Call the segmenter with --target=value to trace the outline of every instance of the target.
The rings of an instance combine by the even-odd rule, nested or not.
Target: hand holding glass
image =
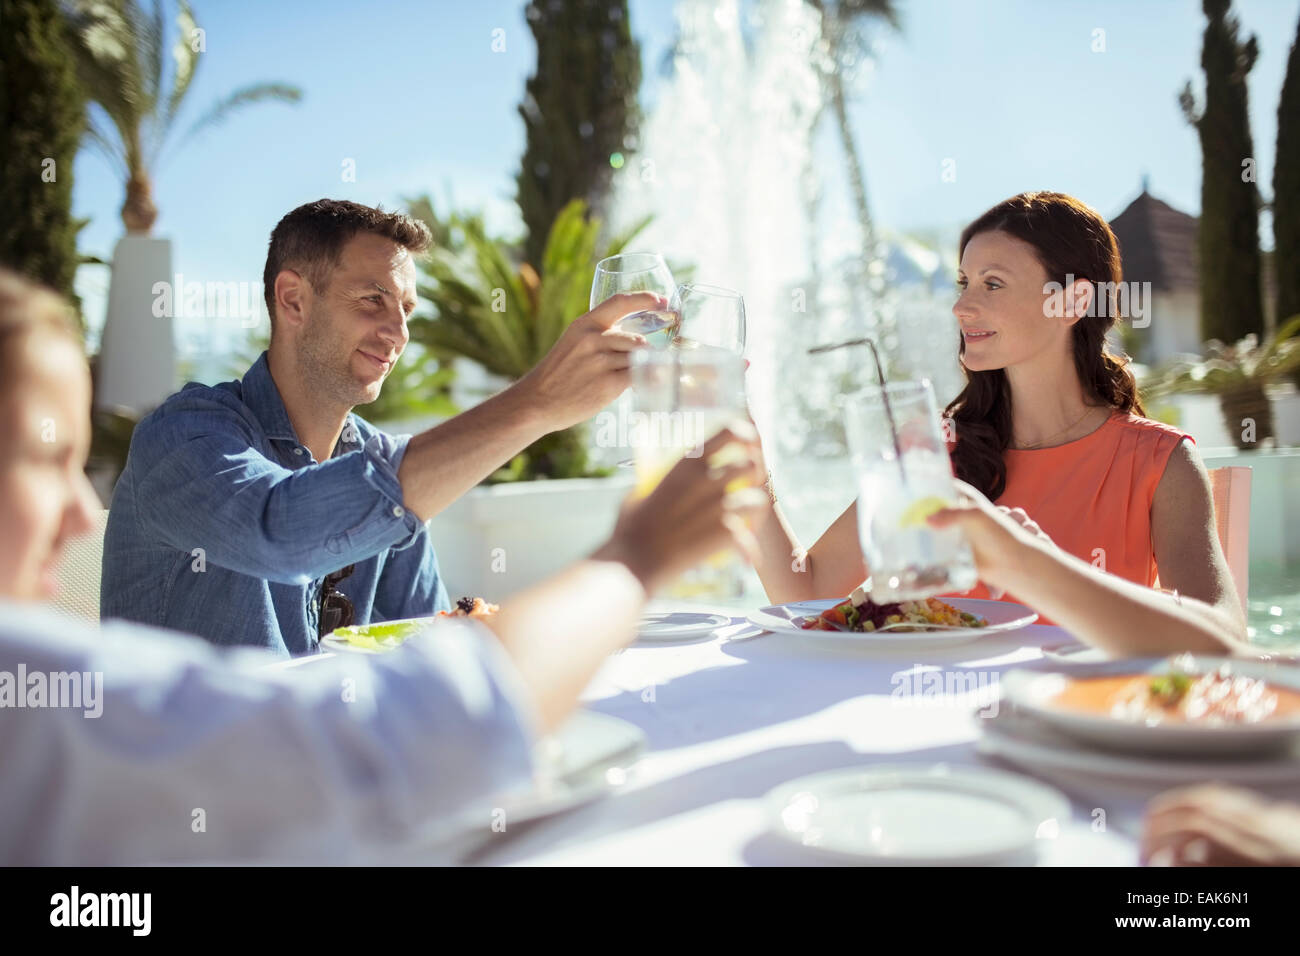
[[[739,356],[718,350],[699,352],[637,350],[632,356],[633,412],[628,437],[633,449],[637,480],[634,494],[639,498],[647,496],[682,457],[698,451],[707,440],[732,423],[747,420],[744,408],[744,365]]]
[[[616,294],[636,292],[652,292],[668,300],[676,291],[675,281],[661,255],[650,253],[624,253],[603,259],[597,264],[590,295],[590,308],[594,308]],[[644,335],[653,347],[665,348],[677,327],[677,312],[670,310],[640,310],[622,318],[612,327]]]
[[[871,576],[870,598],[878,604],[912,600],[973,587],[977,578],[972,552],[959,528],[934,529],[927,522],[928,515],[958,500],[952,472],[930,381],[887,384],[889,403],[898,432],[898,446],[902,451],[901,470],[880,387],[870,387],[845,399],[846,424],[858,490],[859,535],[864,559]]]

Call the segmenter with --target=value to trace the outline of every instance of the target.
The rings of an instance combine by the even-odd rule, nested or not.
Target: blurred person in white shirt
[[[66,542],[89,530],[97,502],[83,471],[89,448],[91,383],[78,332],[65,303],[55,295],[0,269],[0,767],[0,864],[113,864],[194,860],[220,862],[376,862],[434,832],[445,834],[473,819],[490,828],[493,795],[528,784],[534,739],[562,724],[603,659],[633,638],[647,595],[688,567],[729,544],[754,554],[752,526],[768,512],[753,432],[743,423],[714,437],[697,457],[686,457],[647,499],[625,506],[609,542],[584,561],[507,601],[488,626],[466,619],[447,619],[431,634],[384,655],[338,657],[288,671],[265,671],[270,658],[252,649],[223,654],[201,640],[140,626],[113,622],[98,628],[42,606],[55,594],[55,570]],[[715,453],[730,443],[746,450],[721,465]]]

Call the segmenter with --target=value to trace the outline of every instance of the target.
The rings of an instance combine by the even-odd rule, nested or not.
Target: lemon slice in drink
[[[951,506],[950,502],[936,496],[929,496],[918,500],[909,505],[900,518],[899,527],[906,528],[924,525],[929,516],[943,509]]]

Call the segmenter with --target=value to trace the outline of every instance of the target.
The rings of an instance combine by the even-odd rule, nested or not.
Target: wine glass
[[[594,308],[614,295],[622,293],[652,292],[666,299],[674,295],[676,284],[661,255],[650,253],[625,253],[604,258],[597,264],[590,294],[590,308]],[[623,317],[612,327],[646,336],[652,346],[662,348],[668,345],[677,323],[677,314],[671,310],[642,310]]]
[[[746,322],[743,296],[735,290],[690,281],[680,286],[673,295],[669,309],[678,315],[678,323],[671,344],[677,348],[696,348],[705,347],[724,350],[737,355],[743,355],[746,338]]]

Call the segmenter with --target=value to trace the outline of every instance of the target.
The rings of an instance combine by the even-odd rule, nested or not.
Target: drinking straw
[[[904,489],[909,490],[898,431],[889,400],[883,368],[874,341],[869,338],[861,338],[830,345],[817,346],[809,349],[808,354],[824,353],[851,346],[867,344],[872,354],[882,397],[885,414],[887,419]]]

